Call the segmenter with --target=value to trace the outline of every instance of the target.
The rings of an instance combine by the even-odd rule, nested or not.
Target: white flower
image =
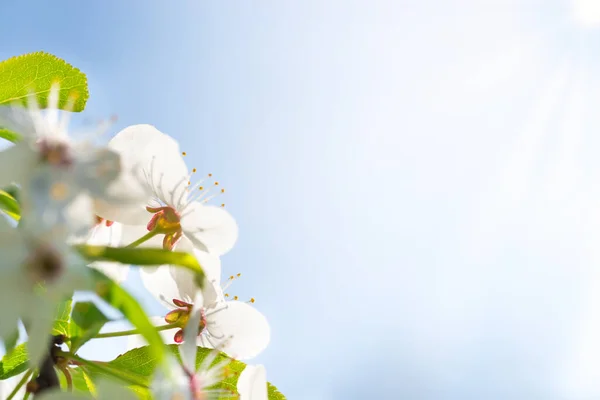
[[[211,271],[205,270],[208,282],[202,292],[203,296],[202,303],[195,306],[200,308],[202,317],[199,326],[200,332],[196,341],[199,346],[213,348],[220,342],[222,351],[237,359],[248,359],[256,356],[266,348],[270,340],[270,327],[265,316],[249,304],[242,301],[226,301],[219,285],[220,264],[217,269]],[[164,331],[163,335],[168,343],[183,343],[183,327],[187,323],[194,301],[194,296],[197,291],[190,272],[185,269],[162,266],[154,272],[141,271],[142,282],[149,292],[164,304],[171,310],[164,318],[165,323],[180,323],[182,327]],[[201,260],[201,252],[195,251],[196,255]]]
[[[0,272],[0,338],[7,338],[15,332],[19,318],[25,324],[29,338],[28,345],[30,360],[33,366],[38,365],[47,353],[49,337],[58,303],[73,295],[74,290],[87,290],[92,288],[88,269],[85,262],[66,243],[67,231],[58,227],[51,229],[37,225],[31,221],[18,228],[13,228],[3,216],[0,220],[0,254],[2,254]]]
[[[194,306],[190,313],[189,326],[185,330],[186,341],[179,348],[181,364],[176,363],[173,357],[169,358],[167,363],[158,368],[151,386],[155,400],[171,400],[175,398],[183,400],[205,400],[229,398],[237,397],[233,393],[214,386],[225,379],[225,367],[232,361],[227,358],[216,364],[212,365],[218,354],[218,350],[211,351],[196,369],[197,346],[193,338],[199,334],[199,325],[202,319],[202,307]],[[202,302],[202,293],[197,291],[193,302],[197,304]]]
[[[135,125],[127,128],[120,132],[109,142],[108,147],[135,163],[141,170],[144,176],[143,183],[152,195],[148,198],[145,207],[139,207],[135,210],[126,210],[98,201],[96,205],[100,217],[123,224],[123,243],[129,244],[152,231],[157,235],[142,245],[159,247],[162,239],[163,248],[172,249],[187,242],[197,249],[216,255],[222,255],[231,249],[237,239],[238,229],[236,222],[222,207],[204,205],[210,192],[201,182],[192,185],[191,177],[195,170],[190,175],[181,155],[179,146],[175,140],[150,125]],[[211,182],[212,187],[218,187],[218,182]]]
[[[238,400],[268,400],[268,396],[266,376],[266,371],[263,365],[259,365],[255,366],[247,365],[239,376],[237,384],[237,389],[240,396]]]
[[[0,153],[0,188],[13,183],[21,185],[22,211],[27,212],[36,206],[46,213],[47,198],[39,199],[37,196],[40,190],[45,194],[50,193],[50,201],[63,206],[67,200],[86,202],[90,208],[89,214],[81,224],[86,223],[88,227],[93,226],[93,218],[92,199],[98,199],[114,206],[136,204],[148,196],[141,185],[136,185],[135,170],[123,169],[121,156],[113,150],[97,147],[88,142],[72,142],[67,133],[69,113],[58,113],[59,85],[53,85],[48,98],[49,109],[43,114],[38,108],[35,96],[31,96],[29,109],[18,107],[0,107],[0,125],[22,135],[22,140]],[[118,178],[123,182],[127,182],[127,186],[110,184]],[[88,196],[84,201],[79,196]]]

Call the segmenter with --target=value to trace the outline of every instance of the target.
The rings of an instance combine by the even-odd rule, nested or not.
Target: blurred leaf
[[[43,52],[36,52],[14,57],[0,62],[0,105],[10,105],[15,102],[26,105],[30,93],[35,93],[40,108],[46,108],[48,104],[48,97],[52,83],[60,83],[59,108],[64,109],[68,103],[71,96],[75,98],[72,111],[79,112],[84,109],[89,96],[86,77],[84,73],[54,55]]]
[[[52,331],[52,335],[64,335],[68,337],[70,333],[69,330],[69,325],[71,317],[71,312],[72,300],[70,299],[58,305],[56,316]]]
[[[9,353],[4,356],[0,362],[0,380],[3,380],[19,374],[27,370],[28,366],[28,357],[26,349],[26,344],[24,343],[17,346]]]
[[[0,138],[7,140],[13,143],[17,142],[21,139],[21,135],[4,128],[0,128]]]
[[[0,190],[0,210],[4,211],[7,214],[12,218],[18,221],[20,218],[20,208],[18,203],[16,199],[7,192],[3,190]]]
[[[196,282],[201,288],[204,280],[204,273],[200,265],[194,256],[188,253],[155,248],[121,248],[100,246],[84,245],[75,246],[79,252],[90,261],[112,261],[131,265],[144,266],[169,265],[180,266],[192,271],[196,274]]]
[[[77,335],[71,338],[71,351],[74,352],[87,342],[97,335],[106,322],[110,321],[97,307],[93,302],[77,302],[73,308],[71,324],[78,327]]]
[[[152,347],[152,356],[160,362],[164,360],[166,349],[161,337],[143,309],[131,295],[116,283],[98,270],[92,269],[91,271],[96,281],[96,293],[101,298],[124,315],[140,333]]]

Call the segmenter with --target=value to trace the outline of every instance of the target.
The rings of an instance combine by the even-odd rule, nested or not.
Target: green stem
[[[134,248],[150,239],[158,234],[159,233],[155,230],[149,232],[143,236],[125,247],[126,248]]]
[[[96,335],[93,339],[107,338],[133,335],[137,334],[141,334],[140,330],[134,329],[130,330],[114,332],[102,333]],[[156,327],[154,328],[158,331],[161,331],[180,327],[178,323],[173,323],[165,325]]]
[[[126,383],[147,388],[146,382],[140,377],[127,374],[120,370],[115,370],[111,368],[106,366],[99,362],[84,359],[74,354],[66,352],[59,351],[55,354],[79,362],[80,364],[96,370],[107,375],[114,377],[121,380]]]
[[[6,399],[7,400],[11,400],[17,393],[20,389],[28,380],[33,373],[33,369],[31,369],[27,371],[19,382],[15,387],[13,390]]]
[[[73,390],[73,386],[72,377],[68,368],[66,367],[62,367],[64,368],[60,368],[64,375],[67,383],[67,387],[70,392]]]

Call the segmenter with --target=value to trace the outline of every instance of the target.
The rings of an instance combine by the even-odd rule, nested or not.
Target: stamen
[[[182,152],[182,156],[186,156],[188,154],[185,152],[186,151]]]
[[[233,298],[236,302],[237,301],[239,297],[238,296],[234,296]]]

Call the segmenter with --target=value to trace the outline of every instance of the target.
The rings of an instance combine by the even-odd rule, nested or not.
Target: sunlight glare
[[[600,26],[600,0],[573,0],[573,15],[578,24],[583,27],[588,28],[596,28]]]

